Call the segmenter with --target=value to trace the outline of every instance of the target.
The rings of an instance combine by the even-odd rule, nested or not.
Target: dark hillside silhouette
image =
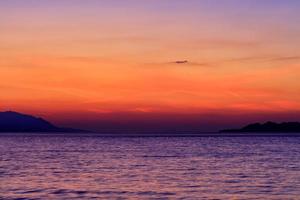
[[[245,132],[250,132],[248,133],[254,132],[273,133],[300,133],[300,123],[298,122],[289,122],[279,123],[271,122],[267,122],[262,124],[260,123],[256,123],[248,125],[240,129],[231,129],[221,130],[220,132],[226,133]]]
[[[6,111],[8,112],[0,112],[0,132],[85,132],[82,130],[80,130],[68,128],[63,128],[57,127],[49,122],[43,119],[28,115],[10,111]]]

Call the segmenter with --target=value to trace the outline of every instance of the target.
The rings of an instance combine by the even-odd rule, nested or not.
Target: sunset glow
[[[281,0],[265,1],[247,0],[243,1],[235,0],[224,1],[210,0],[169,1],[123,0],[118,1],[102,0],[73,1],[59,0],[48,1],[44,0],[10,0],[0,2],[0,110],[15,110],[40,115],[60,124],[76,125],[77,121],[81,121],[80,127],[98,128],[99,120],[125,121],[143,118],[150,119],[176,121],[176,116],[180,116],[188,122],[196,124],[200,121],[204,123],[228,125],[236,121],[241,122],[238,116],[245,115],[244,121],[255,119],[293,120],[300,119],[300,27],[299,0]]]

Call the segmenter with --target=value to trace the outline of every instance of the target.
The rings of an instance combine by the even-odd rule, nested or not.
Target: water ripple
[[[52,136],[46,137],[13,135],[0,138],[0,199],[9,200],[17,199],[21,200],[46,199],[56,200],[61,199],[178,199],[198,199],[203,200],[222,199],[250,199],[261,199],[282,200],[299,199],[300,193],[300,138],[278,137],[264,137],[207,138],[117,138]]]

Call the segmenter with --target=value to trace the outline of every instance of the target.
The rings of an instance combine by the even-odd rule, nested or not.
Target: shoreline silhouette
[[[90,131],[77,129],[61,127],[58,127],[47,121],[45,119],[29,115],[16,112],[12,111],[6,111],[4,112],[0,112],[0,132],[3,133],[7,132],[22,133],[29,133],[48,132],[48,133],[53,132],[75,133],[91,132]]]
[[[12,111],[8,111],[4,112],[0,112],[0,131],[1,135],[8,133],[24,133],[34,135],[44,133],[50,133],[54,135],[66,133],[76,133],[82,135],[89,135],[93,136],[97,135],[107,137],[200,137],[229,136],[227,137],[236,136],[300,136],[300,122],[287,122],[281,123],[269,122],[262,124],[259,123],[251,124],[239,129],[225,129],[218,132],[204,132],[198,129],[189,129],[188,126],[185,130],[169,129],[146,130],[138,129],[109,129],[97,131],[93,131],[61,127],[56,126],[42,118],[37,117]]]
[[[244,127],[236,129],[225,129],[218,132],[222,133],[254,133],[252,132],[261,133],[300,133],[300,123],[298,122],[286,122],[280,123],[270,122],[271,121],[264,123],[258,123],[250,124]]]

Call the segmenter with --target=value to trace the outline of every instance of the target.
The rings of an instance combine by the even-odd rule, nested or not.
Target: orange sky
[[[113,3],[108,1],[71,1],[37,1],[31,0],[26,3],[14,0],[0,3],[0,102],[1,110],[14,110],[51,117],[57,113],[63,114],[70,113],[118,113],[122,112],[145,113],[165,113],[190,114],[234,112],[241,113],[249,113],[296,112],[300,111],[300,40],[299,15],[296,8],[300,4],[295,1],[275,1],[271,4],[248,1],[242,5],[239,0],[219,4],[215,1],[152,1],[117,1]],[[187,63],[175,63],[186,59]]]

